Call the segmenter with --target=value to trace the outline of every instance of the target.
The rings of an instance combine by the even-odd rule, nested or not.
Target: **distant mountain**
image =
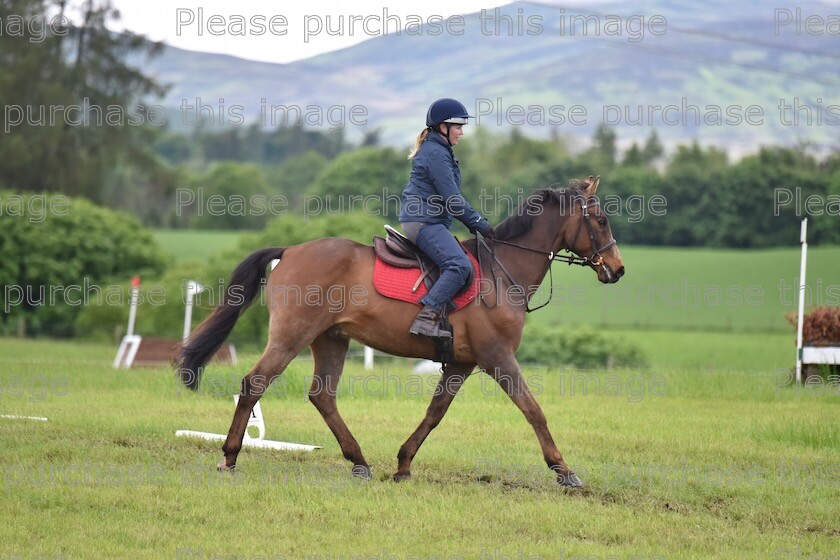
[[[780,7],[777,1],[763,0],[743,3],[719,0],[686,3],[667,0],[637,1],[602,4],[591,10],[519,1],[498,9],[464,16],[463,34],[429,35],[436,29],[425,27],[370,39],[352,47],[289,64],[272,64],[167,47],[161,57],[142,64],[145,69],[173,87],[162,102],[174,127],[194,114],[184,108],[201,100],[204,117],[212,116],[224,124],[259,122],[272,125],[264,111],[275,106],[277,121],[296,116],[295,107],[312,124],[331,126],[343,121],[351,138],[378,127],[385,144],[408,145],[422,126],[426,108],[433,99],[447,95],[463,100],[474,114],[481,115],[479,126],[506,131],[519,122],[527,133],[542,136],[556,134],[587,139],[602,120],[614,125],[621,141],[644,139],[654,126],[666,144],[696,140],[728,147],[734,153],[752,152],[761,144],[792,144],[808,140],[826,148],[840,143],[840,6],[808,1],[796,7]],[[569,109],[578,105],[576,123],[569,123]],[[357,106],[353,122],[348,111]]]

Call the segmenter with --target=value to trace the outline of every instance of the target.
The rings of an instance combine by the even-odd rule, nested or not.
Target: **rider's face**
[[[462,124],[449,124],[449,130],[448,137],[449,143],[453,146],[457,144],[460,138],[464,133]],[[441,133],[446,136],[446,124],[441,124],[440,129]]]

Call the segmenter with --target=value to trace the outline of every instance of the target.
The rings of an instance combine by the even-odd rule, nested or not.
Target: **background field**
[[[204,260],[228,249],[235,247],[241,235],[239,232],[231,231],[165,230],[154,230],[154,237],[165,252],[171,256],[178,262],[182,262],[194,260]]]

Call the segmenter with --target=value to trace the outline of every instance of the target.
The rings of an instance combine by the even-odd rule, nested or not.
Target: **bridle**
[[[581,216],[573,240],[565,250],[571,254],[561,255],[553,251],[548,252],[506,241],[493,238],[489,247],[480,234],[476,233],[477,242],[484,247],[491,256],[491,270],[494,285],[496,285],[496,274],[494,264],[498,264],[510,283],[515,286],[520,287],[495,254],[495,244],[503,244],[519,249],[540,254],[547,257],[549,264],[548,269],[550,280],[550,293],[546,302],[535,308],[529,308],[526,302],[526,312],[533,312],[549,304],[553,294],[553,278],[551,265],[555,262],[563,262],[569,265],[590,266],[590,265],[606,267],[601,253],[616,245],[617,241],[613,238],[602,246],[596,249],[596,240],[588,209],[590,205],[598,205],[599,201],[595,197],[591,196],[585,198],[581,196],[574,198],[580,202]],[[572,252],[570,247],[574,247],[585,222],[587,231],[593,251],[592,255],[584,258]],[[477,247],[479,266],[481,266],[481,254],[480,247]]]
[[[590,204],[594,201],[594,205],[599,205],[598,199],[593,196],[589,196],[584,203],[583,197],[576,197],[580,202],[582,215],[579,221],[575,236],[569,246],[573,247],[576,243],[582,227],[585,222],[591,246],[593,247],[593,254],[589,257],[577,257],[584,261],[581,265],[587,265],[591,263],[597,266],[604,266],[602,252],[612,247],[617,243],[614,238],[596,250],[595,237],[588,210]]]

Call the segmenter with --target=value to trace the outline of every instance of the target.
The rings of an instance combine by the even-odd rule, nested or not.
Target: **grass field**
[[[380,360],[372,373],[350,361],[338,403],[374,470],[373,481],[353,480],[333,436],[304,395],[312,363],[296,360],[262,400],[268,438],[323,445],[311,454],[244,449],[234,476],[216,474],[220,444],[173,437],[177,428],[226,433],[233,409],[230,395],[255,356],[242,356],[242,367],[211,366],[197,395],[180,388],[166,367],[116,372],[109,367],[116,348],[106,345],[0,339],[0,413],[50,417],[48,422],[0,419],[2,507],[0,511],[0,558],[379,558],[476,558],[491,559],[552,558],[835,558],[838,540],[837,505],[840,494],[840,395],[836,387],[793,388],[782,371],[767,370],[786,357],[769,358],[780,341],[771,339],[762,353],[759,335],[694,333],[689,336],[661,331],[645,337],[654,353],[649,371],[585,372],[539,369],[525,371],[563,454],[587,485],[578,491],[559,488],[543,463],[535,436],[521,415],[484,375],[474,375],[417,455],[410,483],[391,483],[397,449],[421,420],[436,376],[414,376],[407,360]],[[704,368],[702,354],[719,352],[720,368]],[[751,357],[738,361],[737,348]]]
[[[236,246],[241,233],[236,231],[179,230],[153,230],[154,239],[159,243],[164,252],[175,258],[179,262],[191,260],[203,261],[216,254]]]
[[[304,358],[295,361],[261,400],[269,438],[324,446],[313,453],[243,449],[235,476],[216,473],[221,444],[173,437],[178,428],[225,433],[232,417],[232,394],[257,355],[243,354],[240,366],[210,366],[198,394],[183,390],[168,367],[116,372],[110,365],[117,348],[104,344],[0,339],[0,415],[46,416],[49,422],[0,419],[0,438],[5,452],[0,459],[0,558],[344,559],[469,559],[496,560],[600,558],[836,558],[840,488],[840,383],[795,387],[789,379],[794,357],[793,331],[782,316],[792,308],[799,249],[752,251],[621,247],[628,273],[618,285],[601,286],[591,271],[555,265],[553,304],[528,317],[535,325],[592,325],[633,342],[644,352],[650,367],[637,371],[584,371],[532,367],[525,371],[562,453],[584,481],[584,489],[559,488],[544,463],[533,431],[513,405],[483,373],[471,377],[441,424],[429,437],[413,462],[413,480],[399,485],[390,480],[399,447],[421,420],[438,376],[412,374],[412,361],[380,356],[372,373],[364,370],[356,357],[348,361],[338,404],[374,471],[371,482],[352,478],[335,439],[305,395],[313,363]],[[154,235],[177,261],[205,260],[237,243],[236,232],[160,232]],[[808,269],[812,305],[840,297],[840,248],[814,248]]]
[[[783,315],[796,309],[795,297],[798,287],[800,249],[746,250],[720,250],[689,248],[631,247],[620,248],[627,272],[618,284],[602,285],[596,282],[592,271],[555,265],[554,276],[555,301],[547,307],[552,311],[533,315],[534,321],[555,324],[579,324],[590,323],[618,328],[775,332],[793,332]],[[806,301],[809,307],[819,305],[840,305],[840,247],[818,247],[809,249]],[[547,283],[536,298],[540,301],[549,293]]]

